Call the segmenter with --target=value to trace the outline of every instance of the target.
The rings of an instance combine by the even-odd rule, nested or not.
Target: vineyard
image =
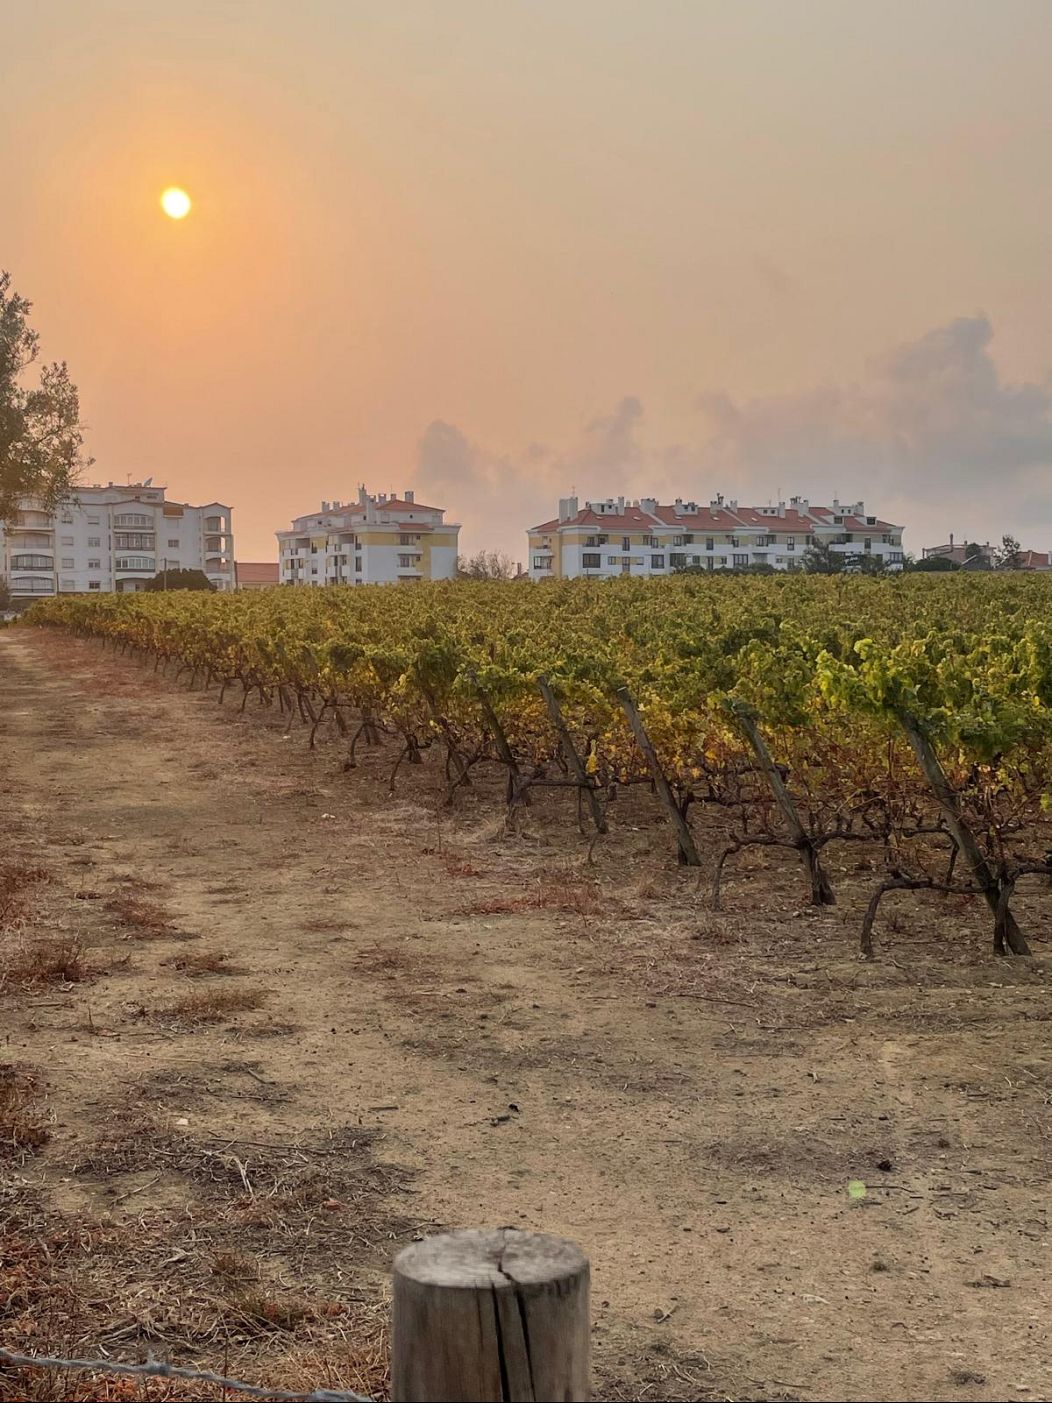
[[[822,854],[831,843],[867,843],[880,852],[882,868],[863,920],[860,949],[871,957],[881,897],[892,889],[972,893],[988,905],[996,952],[1027,955],[1029,944],[1011,912],[1011,898],[1020,879],[1052,872],[1052,581],[1036,577],[789,578],[568,581],[539,586],[458,583],[417,587],[61,597],[34,605],[26,622],[59,627],[138,655],[158,669],[241,702],[277,707],[315,743],[328,734],[346,747],[344,769],[353,770],[364,746],[389,748],[392,789],[432,753],[444,769],[448,804],[487,767],[502,774],[509,826],[518,822],[540,788],[563,789],[574,798],[581,830],[601,836],[616,819],[616,797],[627,786],[648,786],[666,814],[679,863],[701,869],[716,907],[727,867],[747,847],[783,847],[799,853],[804,887],[817,906],[836,903]],[[722,841],[703,862],[692,819],[703,809],[716,818]]]

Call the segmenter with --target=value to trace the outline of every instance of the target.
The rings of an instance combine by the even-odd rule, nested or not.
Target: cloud
[[[839,479],[848,495],[861,495],[861,485],[875,483],[885,490],[933,498],[951,488],[983,494],[1016,478],[1024,482],[1033,470],[1052,465],[1052,395],[1046,385],[1004,383],[990,352],[993,330],[987,318],[959,318],[872,361],[862,384],[823,387],[798,394],[737,402],[726,395],[703,395],[699,401],[704,423],[703,460],[712,467],[768,481],[774,476],[807,480],[820,486]]]
[[[460,520],[465,528],[461,544],[466,552],[481,548],[506,550],[515,560],[524,559],[526,528],[556,515],[559,498],[569,495],[575,484],[587,484],[586,492],[595,496],[627,490],[647,474],[646,456],[636,434],[644,413],[639,399],[625,395],[610,412],[593,417],[584,426],[576,442],[560,453],[534,441],[519,451],[495,452],[473,441],[457,426],[437,419],[427,427],[418,444],[416,479],[420,492],[449,510],[449,519]]]
[[[643,406],[637,397],[627,394],[609,412],[587,419],[576,441],[561,451],[534,444],[521,451],[497,453],[481,448],[456,427],[436,420],[420,441],[418,479],[463,521],[472,547],[497,545],[520,559],[525,548],[524,528],[555,515],[558,501],[575,483],[581,496],[680,495],[706,501],[719,490],[742,501],[766,502],[780,493],[799,492],[812,500],[864,498],[871,509],[907,526],[907,546],[915,551],[952,531],[987,540],[1009,530],[1040,549],[1052,541],[1052,495],[1047,491],[1052,460],[1052,383],[1011,383],[1003,379],[991,352],[993,329],[986,316],[961,317],[872,359],[859,382],[812,387],[793,394],[744,398],[710,390],[697,397],[697,431],[684,442],[648,444]]]

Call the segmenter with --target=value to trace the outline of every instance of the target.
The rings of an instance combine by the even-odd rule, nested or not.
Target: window
[[[651,535],[644,535],[642,539],[642,544],[647,547],[654,547],[657,543],[656,539]]]
[[[795,551],[795,537],[789,536],[786,540],[786,547],[788,551]]]
[[[733,535],[730,539],[730,543],[732,547],[737,547],[740,543],[739,538]]]
[[[400,554],[398,558],[399,560],[399,568],[404,569],[415,568],[418,562],[418,558],[411,554]]]
[[[584,553],[582,556],[582,567],[585,569],[599,569],[601,566],[601,556],[597,553]]]
[[[705,547],[706,551],[711,552],[714,548],[714,537],[707,537]]]
[[[115,532],[113,545],[116,550],[144,550],[154,551],[155,538],[153,532]]]
[[[12,568],[18,570],[51,570],[54,562],[50,556],[31,554],[18,554],[12,556],[11,561]]]
[[[549,557],[541,555],[533,557],[533,568],[542,570],[549,568]]]
[[[63,558],[61,561],[61,568],[66,569],[75,569],[75,562],[74,558]]]
[[[608,555],[606,564],[616,566],[621,564],[622,557],[617,555]]]
[[[864,539],[864,552],[871,552],[872,546],[872,540],[869,536]]]
[[[88,561],[88,570],[101,570],[101,564],[100,560],[97,559]]]
[[[762,548],[769,547],[776,544],[776,539],[774,535],[766,534],[768,535],[763,535],[758,538],[757,545]]]
[[[622,539],[622,550],[627,552],[631,550],[631,538],[625,535]]]
[[[650,563],[652,569],[665,569],[665,558],[664,554],[656,554],[651,556]]]
[[[671,552],[668,557],[671,568],[679,568],[685,566],[686,562],[686,558],[683,553]]]
[[[116,570],[121,571],[153,571],[155,567],[155,561],[153,557],[131,555],[129,556],[121,556],[116,559]]]
[[[60,544],[64,546],[70,546],[74,545],[74,536],[62,536],[60,539]]]
[[[585,545],[591,547],[601,546],[607,544],[608,538],[606,535],[595,535],[587,538]]]
[[[749,563],[749,557],[748,553],[737,553],[733,555],[733,566],[737,568],[746,567]]]
[[[88,585],[88,590],[101,590],[101,582],[97,581],[90,581]]]
[[[360,573],[363,569],[361,556],[355,556],[355,571]]]
[[[402,546],[409,546],[419,542],[420,536],[416,534],[401,534],[399,538],[399,544]]]
[[[894,551],[894,550],[889,553],[889,563],[901,563],[903,559],[903,553],[900,551]]]
[[[167,544],[168,548],[178,548],[179,544],[179,540],[177,539],[167,538]]]
[[[61,519],[62,524],[68,525],[73,524],[73,517],[71,513],[67,512],[63,512]]]
[[[101,538],[97,536],[92,537],[88,536],[87,543],[89,547],[100,547],[101,543]]]
[[[114,516],[113,521],[114,526],[118,528],[125,527],[153,526],[153,516],[140,513],[119,513]]]

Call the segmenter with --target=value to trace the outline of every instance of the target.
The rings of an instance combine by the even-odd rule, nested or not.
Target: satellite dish
[[[142,485],[145,487],[152,485],[152,475],[143,481]]]

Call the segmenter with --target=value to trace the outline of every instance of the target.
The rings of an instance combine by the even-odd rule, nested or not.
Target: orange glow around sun
[[[189,213],[192,203],[190,198],[186,191],[178,187],[170,187],[164,190],[160,198],[161,206],[166,215],[175,220],[181,220]]]

